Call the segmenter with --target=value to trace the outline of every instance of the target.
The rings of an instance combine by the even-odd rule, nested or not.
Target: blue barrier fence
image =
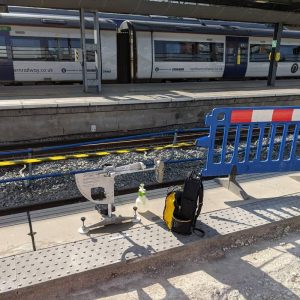
[[[216,108],[211,113],[206,116],[205,124],[209,127],[209,136],[197,139],[196,146],[207,148],[207,155],[205,167],[202,171],[203,176],[222,176],[230,174],[234,166],[236,170],[237,174],[271,172],[293,171],[300,170],[300,160],[298,150],[300,143],[299,137],[300,121],[300,107],[273,107],[251,108]]]

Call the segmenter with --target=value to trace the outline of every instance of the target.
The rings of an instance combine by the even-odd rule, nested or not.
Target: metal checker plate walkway
[[[0,293],[28,286],[80,272],[105,266],[138,257],[150,255],[158,252],[185,245],[199,239],[197,235],[185,236],[180,236],[174,235],[164,228],[164,224],[158,223],[152,225],[142,227],[113,234],[108,234],[99,238],[93,238],[27,253],[4,258],[0,260]],[[300,192],[287,197],[283,197],[246,204],[239,207],[230,208],[207,213],[201,215],[202,227],[206,232],[206,238],[218,235],[224,235],[266,224],[295,217],[300,215]]]

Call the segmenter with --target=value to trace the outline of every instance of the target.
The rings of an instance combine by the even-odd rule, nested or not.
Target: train
[[[267,77],[269,66],[269,55],[272,49],[273,29],[270,25],[233,23],[217,21],[194,20],[175,20],[171,18],[153,17],[134,17],[124,15],[120,17],[107,14],[99,17],[102,66],[102,82],[124,83],[137,82],[156,82],[170,80],[232,79],[263,78]],[[82,82],[82,67],[80,61],[76,60],[75,53],[80,47],[79,15],[73,12],[61,14],[43,9],[32,11],[12,10],[7,13],[0,13],[0,83],[7,84],[50,82]],[[280,59],[277,72],[278,77],[300,78],[300,31],[284,28],[280,50]],[[87,51],[88,78],[93,79],[95,75],[95,54],[91,51]],[[86,44],[93,44],[93,19],[89,14],[86,18]]]

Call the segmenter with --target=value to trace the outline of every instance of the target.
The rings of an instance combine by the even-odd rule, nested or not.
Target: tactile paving
[[[84,240],[26,253],[0,259],[0,293],[22,287],[28,286],[92,269],[104,266],[138,257],[145,256],[187,244],[200,238],[195,235],[185,236],[175,235],[168,231],[162,222],[150,225],[99,237],[95,237]],[[199,223],[206,233],[206,238],[216,235],[223,235],[297,216],[300,216],[300,194],[271,200],[265,200],[247,204],[237,207],[201,214]]]
[[[15,288],[16,286],[17,279],[16,262],[16,256],[12,256],[4,259],[0,259],[0,292],[11,290]]]

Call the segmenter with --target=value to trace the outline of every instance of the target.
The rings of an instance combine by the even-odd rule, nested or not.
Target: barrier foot
[[[88,234],[89,232],[89,228],[84,226],[81,226],[78,230],[79,233],[82,234]]]
[[[88,234],[89,232],[89,228],[84,225],[86,224],[84,224],[86,219],[85,217],[81,217],[82,225],[78,230],[79,233],[82,234]]]
[[[219,184],[233,193],[240,197],[244,200],[247,200],[251,198],[246,192],[240,185],[237,181],[236,178],[236,167],[233,167],[231,172],[228,177],[229,178],[216,178],[215,181]]]
[[[300,182],[300,176],[290,176],[290,178],[296,181]]]

